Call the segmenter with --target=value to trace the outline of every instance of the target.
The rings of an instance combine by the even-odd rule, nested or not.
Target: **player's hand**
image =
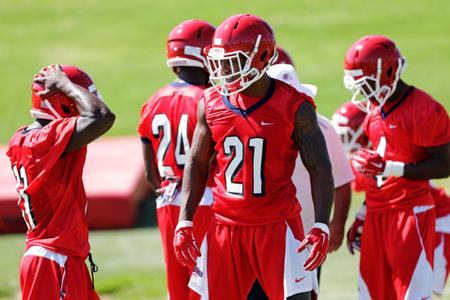
[[[315,223],[313,227],[309,233],[308,233],[298,249],[297,252],[301,252],[309,245],[313,246],[312,247],[308,258],[304,264],[305,270],[311,271],[319,267],[326,258],[329,244],[329,230],[327,225],[323,223]]]
[[[353,156],[351,162],[353,167],[357,169],[361,173],[367,176],[373,176],[382,174],[385,168],[386,164],[382,157],[379,154],[372,150],[364,148],[356,152]]]
[[[193,227],[193,223],[190,221],[179,221],[175,231],[174,241],[173,241],[175,256],[176,254],[177,259],[182,265],[193,268],[196,266],[196,258],[202,255],[196,243],[194,235]]]
[[[366,208],[364,204],[363,204],[359,211],[356,215],[355,219],[353,223],[349,229],[347,233],[347,247],[349,251],[352,255],[354,254],[356,250],[360,251],[361,247],[361,241],[363,230],[363,226],[366,212]]]
[[[39,84],[43,86],[44,90],[35,93],[39,96],[46,96],[54,93],[60,91],[65,92],[66,87],[71,84],[71,81],[63,71],[60,65],[55,64],[47,67],[42,68],[38,74],[33,75],[33,82]]]
[[[342,244],[344,238],[345,228],[345,224],[341,222],[337,222],[334,218],[330,223],[329,225],[330,235],[328,253],[330,253],[338,250]]]

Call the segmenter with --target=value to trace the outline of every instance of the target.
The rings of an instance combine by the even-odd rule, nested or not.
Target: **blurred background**
[[[99,197],[98,215],[89,216],[94,229],[110,229],[92,231],[90,238],[93,253],[100,270],[96,275],[96,287],[103,299],[166,299],[164,265],[158,230],[155,228],[153,195],[148,194],[141,181],[140,144],[136,131],[141,106],[157,89],[173,80],[175,75],[165,65],[165,49],[167,34],[177,24],[187,19],[198,18],[217,25],[230,15],[241,13],[256,14],[268,21],[274,29],[278,44],[287,50],[293,58],[301,81],[318,85],[317,108],[320,113],[328,117],[351,95],[342,85],[344,55],[349,46],[357,39],[368,34],[384,34],[395,40],[402,53],[408,60],[408,67],[403,77],[409,83],[427,91],[444,105],[448,111],[450,107],[450,86],[448,78],[450,67],[450,3],[446,0],[399,0],[395,1],[321,0],[188,1],[174,0],[157,1],[147,0],[110,1],[104,0],[0,0],[0,145],[5,145],[17,128],[31,122],[29,112],[31,97],[30,90],[32,76],[43,66],[54,63],[75,65],[85,70],[94,80],[103,97],[117,116],[115,125],[104,140],[125,146],[117,154],[130,173],[129,177],[114,175],[114,165],[102,165],[103,174],[86,166],[86,178],[109,174],[102,187],[92,187],[92,193]],[[339,251],[330,255],[323,268],[321,299],[357,299],[357,268],[359,255],[352,256],[342,246]],[[18,284],[18,265],[23,252],[25,238],[23,233],[2,233],[0,237],[0,299],[18,299],[20,295]],[[354,212],[362,201],[362,195],[354,194],[348,225],[352,223]],[[112,152],[107,146],[91,146],[96,149],[90,161]],[[4,153],[6,147],[0,147],[0,168],[9,172],[10,167]],[[4,184],[5,194],[14,193],[14,184]],[[450,192],[450,180],[436,181]],[[22,225],[13,220],[7,224],[20,231]],[[443,298],[450,299],[450,291],[448,286]],[[0,200],[0,213],[6,211]],[[114,188],[126,182],[124,189]],[[0,177],[3,183],[13,178],[8,178]],[[109,212],[103,213],[105,206]]]

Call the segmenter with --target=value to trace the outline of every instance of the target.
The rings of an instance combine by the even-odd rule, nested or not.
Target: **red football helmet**
[[[37,95],[36,92],[45,90],[45,86],[38,83],[32,83],[32,108],[30,112],[34,119],[39,119],[54,120],[60,118],[65,118],[79,115],[78,109],[74,101],[62,93],[58,92],[42,97]],[[84,71],[74,66],[60,65],[63,71],[72,82],[85,88],[92,93],[100,97],[93,81]]]
[[[230,95],[244,90],[261,77],[277,58],[275,47],[275,36],[269,24],[262,19],[254,15],[246,14],[232,16],[225,20],[216,30],[213,40],[212,46],[206,49],[209,64],[211,72],[210,78],[211,82],[222,95]]]
[[[273,63],[273,65],[278,64],[287,64],[291,65],[295,67],[294,63],[291,57],[286,50],[278,46],[276,48],[277,53],[278,51],[278,56],[277,60]]]
[[[363,122],[367,114],[358,108],[351,101],[345,103],[337,109],[335,113],[333,114],[331,122],[339,135],[344,146],[344,148],[348,155],[360,149],[368,146],[368,138],[364,133]]]
[[[373,35],[364,37],[354,43],[347,52],[345,59],[344,70],[345,68],[344,83],[345,87],[353,93],[352,101],[362,110],[368,111],[371,101],[376,104],[382,106],[385,102],[394,92],[399,79],[406,67],[406,60],[400,53],[394,42],[385,36],[377,35]]]
[[[168,67],[181,67],[186,66],[203,68],[207,69],[207,61],[203,49],[207,46],[211,45],[212,39],[215,29],[212,25],[205,21],[201,20],[187,20],[176,26],[169,34],[167,41],[167,63]]]

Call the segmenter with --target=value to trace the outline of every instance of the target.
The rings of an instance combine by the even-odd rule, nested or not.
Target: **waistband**
[[[25,252],[24,256],[35,256],[44,257],[51,260],[57,262],[60,266],[64,266],[67,260],[67,256],[60,254],[54,252],[40,246],[32,246]]]

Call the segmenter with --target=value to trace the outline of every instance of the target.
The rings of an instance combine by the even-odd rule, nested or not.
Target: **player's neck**
[[[202,69],[198,68],[180,68],[179,72],[177,74],[178,78],[190,84],[195,85],[206,85],[208,82],[208,77],[206,73]]]
[[[249,86],[248,88],[241,92],[244,95],[249,97],[260,98],[264,97],[267,93],[270,87],[271,79],[266,75],[268,74],[264,74],[261,78]]]
[[[387,101],[387,103],[393,103],[402,98],[402,97],[407,91],[410,86],[400,79],[397,84],[395,92],[391,95]]]

